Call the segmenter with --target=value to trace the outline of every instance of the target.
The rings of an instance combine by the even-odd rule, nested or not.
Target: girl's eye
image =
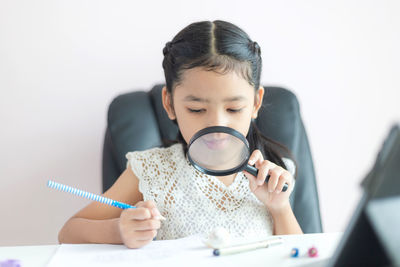
[[[206,110],[204,109],[194,109],[188,108],[189,112],[196,113],[200,113]]]
[[[188,111],[192,113],[201,113],[207,111],[204,109],[194,109],[188,108]],[[238,113],[242,111],[242,108],[238,109],[228,109],[226,110],[230,113]]]
[[[228,109],[228,112],[233,113],[238,113],[242,111],[242,109]]]

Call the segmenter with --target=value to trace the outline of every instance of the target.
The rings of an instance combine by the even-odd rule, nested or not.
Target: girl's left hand
[[[274,163],[264,159],[260,150],[254,150],[249,159],[249,165],[254,165],[259,170],[257,177],[245,171],[243,171],[245,175],[249,180],[250,189],[261,202],[268,208],[270,212],[278,211],[290,205],[289,201],[289,197],[293,189],[293,178],[290,172],[289,172],[280,166]],[[282,190],[285,183],[288,183],[288,188],[284,193]],[[269,173],[270,177],[268,183],[265,182],[265,179]]]

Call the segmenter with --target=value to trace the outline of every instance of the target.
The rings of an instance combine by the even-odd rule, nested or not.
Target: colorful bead
[[[297,248],[293,248],[291,251],[291,257],[298,257],[299,253],[299,249]]]
[[[318,252],[317,248],[313,246],[314,247],[309,248],[308,253],[309,257],[316,257],[318,256]]]

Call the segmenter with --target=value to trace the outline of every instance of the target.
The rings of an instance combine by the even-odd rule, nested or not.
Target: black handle
[[[257,177],[258,173],[259,170],[256,168],[248,164],[247,164],[244,169],[245,170],[254,176]],[[283,192],[287,191],[288,187],[288,185],[289,184],[285,183],[282,190]],[[267,183],[269,180],[270,176],[269,173],[266,177],[265,182]]]

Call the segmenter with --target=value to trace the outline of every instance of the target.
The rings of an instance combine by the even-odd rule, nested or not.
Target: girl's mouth
[[[229,138],[227,137],[223,138],[216,139],[214,138],[204,139],[204,142],[209,149],[214,150],[220,150],[226,148],[227,144],[228,144]]]

